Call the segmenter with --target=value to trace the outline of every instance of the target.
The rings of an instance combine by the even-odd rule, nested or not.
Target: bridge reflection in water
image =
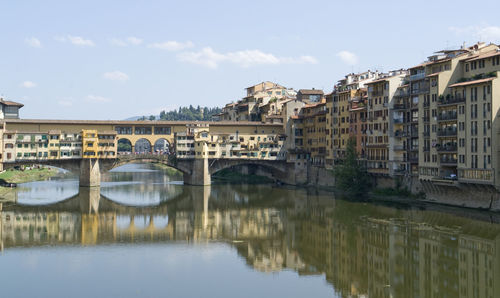
[[[177,241],[194,242],[222,241],[230,244],[245,258],[248,265],[259,271],[270,272],[291,269],[302,275],[322,274],[341,296],[364,295],[373,297],[500,297],[500,229],[498,215],[468,212],[469,218],[456,216],[449,210],[419,210],[349,202],[331,199],[331,195],[310,194],[305,190],[294,190],[261,186],[215,186],[184,187],[182,192],[175,197],[156,206],[131,207],[116,203],[101,195],[99,188],[82,188],[77,196],[55,204],[43,206],[5,206],[1,212],[1,247],[6,250],[36,245],[97,245],[109,243],[137,243]]]

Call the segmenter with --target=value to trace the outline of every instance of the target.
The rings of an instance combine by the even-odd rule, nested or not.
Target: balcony
[[[455,105],[459,103],[464,103],[466,99],[465,98],[465,97],[459,94],[457,96],[447,95],[446,98],[442,96],[439,97],[437,104],[440,106]]]
[[[449,143],[451,144],[446,144],[442,145],[438,144],[437,147],[437,151],[440,152],[456,152],[457,150],[457,144],[453,143]]]
[[[444,157],[440,159],[440,164],[443,165],[456,166],[457,164],[457,159],[455,158],[448,157]]]
[[[418,151],[418,146],[411,146],[410,149],[410,151]]]
[[[393,107],[394,110],[403,110],[407,109],[406,105],[404,104],[394,104]]]
[[[428,101],[424,101],[423,106],[424,108],[428,108],[430,106],[430,102]]]
[[[418,73],[416,74],[410,75],[410,81],[420,80],[425,78],[425,74],[423,71],[422,73]]]
[[[443,113],[439,115],[438,114],[437,120],[440,121],[456,121],[457,119],[457,112],[455,111],[451,112]]]
[[[429,92],[429,86],[424,86],[424,87],[416,89],[412,89],[411,91],[411,95],[417,95],[427,93]]]
[[[405,151],[406,149],[404,145],[394,145],[393,150],[396,151]]]
[[[394,95],[394,97],[399,98],[408,97],[410,96],[410,92],[408,91],[397,91]]]
[[[400,118],[395,118],[397,119],[393,119],[393,123],[396,124],[400,124],[404,123],[404,119]]]
[[[411,157],[407,160],[411,163],[418,163],[418,157]]]
[[[439,130],[437,133],[438,136],[440,137],[455,136],[456,138],[457,134],[457,130],[456,128],[454,129],[449,129]]]

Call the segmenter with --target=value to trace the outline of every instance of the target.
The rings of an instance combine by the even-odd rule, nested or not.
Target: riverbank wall
[[[383,176],[372,176],[372,183],[375,188],[407,188],[414,196],[414,200],[431,203],[495,211],[500,211],[500,192],[492,186],[486,185],[460,183],[456,181],[442,181],[438,182],[430,181],[421,181],[416,177],[400,177],[396,178]],[[290,181],[295,181],[294,185],[301,186],[335,188],[335,178],[332,170],[321,167],[308,164],[294,166],[296,170],[289,174]]]

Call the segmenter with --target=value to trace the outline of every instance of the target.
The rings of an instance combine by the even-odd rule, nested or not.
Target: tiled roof
[[[491,81],[497,78],[493,77],[492,78],[488,78],[476,80],[464,82],[458,83],[453,84],[449,86],[450,88],[455,87],[465,86],[470,85],[478,84]]]

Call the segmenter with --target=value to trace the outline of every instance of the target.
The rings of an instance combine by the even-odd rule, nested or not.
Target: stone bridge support
[[[91,187],[100,186],[101,175],[100,170],[100,163],[99,159],[82,159],[80,164],[80,168],[79,185],[82,187]]]
[[[211,178],[209,170],[208,158],[200,158],[189,161],[192,163],[190,171],[184,172],[184,183],[186,184],[193,185],[206,186],[211,184]]]

